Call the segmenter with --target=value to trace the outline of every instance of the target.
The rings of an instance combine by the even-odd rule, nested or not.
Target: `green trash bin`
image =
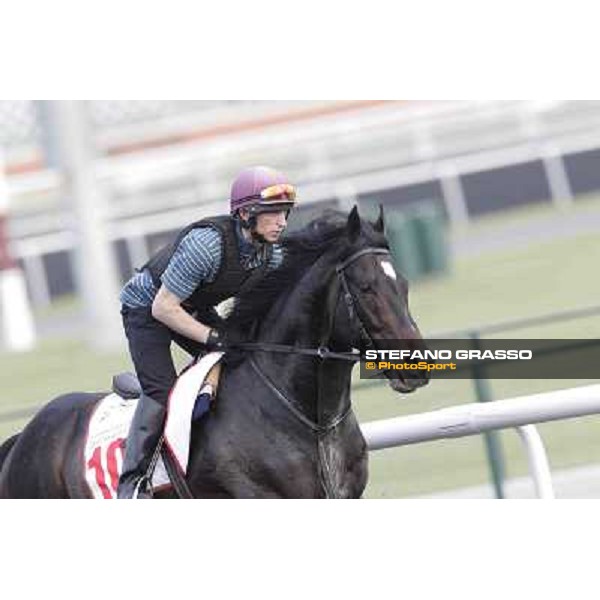
[[[449,249],[446,222],[441,206],[434,202],[426,202],[414,207],[411,211],[412,218],[421,256],[422,274],[437,274],[447,272],[449,267]]]
[[[422,201],[402,208],[386,206],[384,212],[385,230],[396,267],[410,282],[428,275],[446,272],[449,266],[449,249],[445,214],[439,202],[433,201]],[[359,200],[361,217],[373,220],[379,215],[379,203],[373,198]]]
[[[425,265],[419,242],[419,233],[416,225],[416,221],[408,212],[397,209],[385,209],[385,232],[390,245],[391,253],[396,267],[403,276],[410,281],[416,280],[424,273]]]

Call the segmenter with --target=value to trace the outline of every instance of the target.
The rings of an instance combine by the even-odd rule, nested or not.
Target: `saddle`
[[[130,372],[124,372],[114,376],[112,382],[112,391],[124,399],[135,399],[139,398],[142,392],[141,386],[136,375]]]

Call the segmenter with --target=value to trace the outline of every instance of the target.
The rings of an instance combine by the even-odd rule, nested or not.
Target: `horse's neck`
[[[341,413],[348,406],[351,372],[353,364],[339,360],[326,360],[294,354],[272,353],[259,353],[256,358],[260,365],[289,399],[299,406],[316,421],[325,422]],[[326,301],[314,301],[315,297],[326,298],[326,288],[322,283],[319,289],[292,292],[284,306],[272,316],[268,320],[261,328],[258,341],[316,349],[323,341],[332,342],[321,338],[328,319],[326,312]]]

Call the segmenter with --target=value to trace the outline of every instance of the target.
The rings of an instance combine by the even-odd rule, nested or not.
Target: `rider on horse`
[[[233,182],[230,199],[230,214],[206,218],[189,225],[179,232],[174,242],[159,251],[130,279],[121,292],[122,318],[132,360],[143,392],[139,400],[129,433],[118,493],[119,499],[148,498],[147,473],[162,433],[168,396],[176,380],[176,372],[170,350],[172,340],[194,356],[223,348],[223,335],[219,330],[220,318],[214,308],[221,302],[251,288],[270,270],[277,268],[283,260],[282,247],[277,243],[286,226],[289,212],[295,203],[296,191],[284,175],[268,167],[254,167],[242,171]],[[201,390],[209,394],[215,394],[218,371],[213,371],[208,378],[211,383]]]

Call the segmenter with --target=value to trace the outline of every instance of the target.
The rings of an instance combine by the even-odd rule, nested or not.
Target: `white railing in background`
[[[435,411],[362,424],[361,428],[370,451],[442,439],[470,436],[493,430],[509,428],[516,428],[526,449],[532,478],[539,498],[554,498],[548,459],[541,438],[533,425],[539,423],[596,414],[600,414],[600,385],[596,384],[486,403],[476,403],[456,406]]]
[[[552,158],[568,152],[583,151],[600,146],[600,102],[561,103],[557,106],[545,107],[525,102],[454,102],[442,103],[391,104],[340,115],[325,116],[310,122],[300,122],[224,136],[206,141],[147,150],[139,153],[105,158],[97,163],[100,174],[114,200],[110,213],[113,219],[136,218],[146,213],[173,210],[173,202],[184,189],[191,193],[196,207],[227,197],[230,180],[241,164],[273,163],[300,182],[304,201],[319,201],[346,190],[346,195],[382,189],[391,185],[401,186],[539,159],[546,160],[550,180],[560,181]],[[12,195],[46,195],[61,183],[49,171],[35,174],[14,176],[8,179]],[[28,226],[29,216],[15,215],[15,237],[40,234],[39,222]],[[571,193],[559,185],[553,187],[562,195]]]

